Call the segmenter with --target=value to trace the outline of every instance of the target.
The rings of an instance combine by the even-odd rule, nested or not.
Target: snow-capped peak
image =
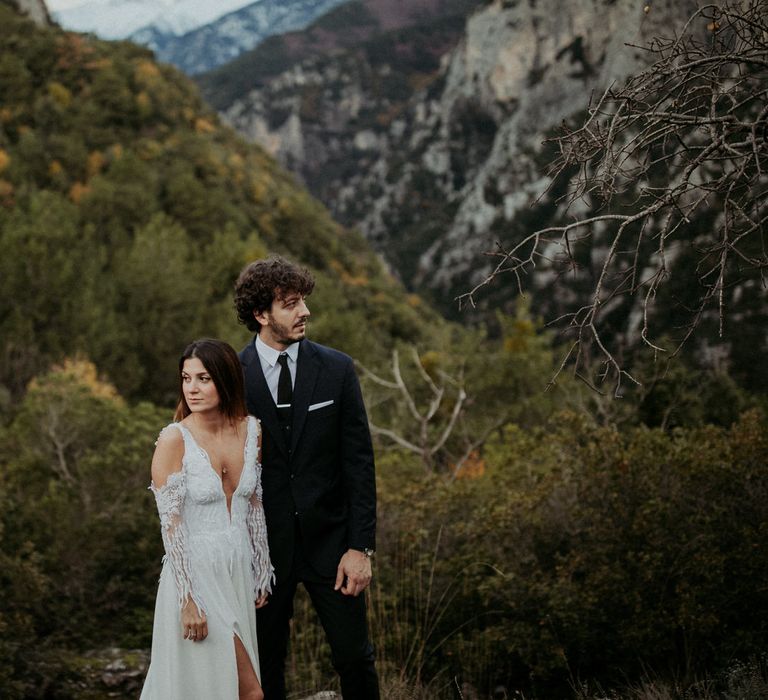
[[[86,0],[74,5],[72,0],[49,0],[48,5],[54,17],[64,28],[79,31],[92,32],[105,39],[118,39],[127,37],[140,29],[151,26],[165,33],[180,35],[211,22],[217,18],[247,5],[256,4],[253,0],[218,0],[214,2],[207,0]]]

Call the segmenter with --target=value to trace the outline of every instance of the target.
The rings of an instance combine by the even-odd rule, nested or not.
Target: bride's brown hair
[[[225,342],[215,339],[204,338],[192,342],[185,349],[179,360],[178,386],[179,400],[174,417],[174,421],[180,421],[191,413],[183,392],[182,372],[185,360],[193,358],[198,358],[209,374],[217,390],[220,401],[220,411],[232,422],[247,416],[242,366],[234,349]]]

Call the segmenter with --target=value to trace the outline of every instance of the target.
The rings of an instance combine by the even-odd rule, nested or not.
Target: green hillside
[[[260,150],[235,137],[202,102],[193,84],[173,68],[156,64],[149,52],[129,43],[109,43],[56,29],[42,30],[0,4],[0,240],[5,253],[0,264],[0,384],[17,397],[31,377],[65,355],[86,354],[112,379],[123,395],[167,402],[174,380],[168,363],[190,338],[213,334],[240,345],[248,333],[234,322],[230,292],[237,273],[245,263],[268,252],[280,252],[313,268],[320,280],[313,302],[313,337],[366,357],[386,352],[397,337],[417,338],[425,311],[393,282],[359,236],[336,225],[326,211]]]

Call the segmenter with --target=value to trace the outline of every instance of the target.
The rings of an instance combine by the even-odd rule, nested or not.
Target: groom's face
[[[253,315],[261,325],[260,334],[262,341],[276,348],[283,348],[304,338],[306,334],[306,324],[310,313],[305,301],[305,297],[295,292],[290,292],[283,294],[276,294],[270,310]]]

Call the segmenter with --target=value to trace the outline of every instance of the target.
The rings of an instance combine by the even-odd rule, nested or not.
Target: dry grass
[[[714,678],[709,678],[688,683],[669,682],[656,679],[647,679],[639,683],[617,690],[605,692],[598,686],[591,687],[586,683],[576,689],[575,700],[766,700],[768,696],[768,654],[746,662],[736,662],[725,672]]]

